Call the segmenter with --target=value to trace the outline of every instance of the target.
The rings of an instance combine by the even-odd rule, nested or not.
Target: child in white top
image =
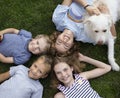
[[[44,55],[40,57],[30,66],[32,67],[28,68],[23,65],[15,66],[10,68],[10,71],[0,74],[0,82],[2,82],[0,86],[0,98],[42,98],[43,92],[43,87],[41,83],[40,84],[39,79],[47,77],[47,76],[49,73],[51,69],[52,60],[50,56]]]

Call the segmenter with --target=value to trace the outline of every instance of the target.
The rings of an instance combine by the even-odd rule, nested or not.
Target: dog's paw
[[[118,64],[116,63],[110,67],[112,67],[112,70],[116,71],[120,71],[120,68]]]

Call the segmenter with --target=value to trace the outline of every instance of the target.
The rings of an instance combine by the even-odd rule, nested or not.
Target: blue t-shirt
[[[42,98],[43,91],[43,87],[41,83],[40,84],[39,80],[35,80],[28,77],[28,73],[29,69],[26,67],[22,65],[18,65],[20,66],[11,67],[10,70],[10,75],[11,77],[0,85],[0,98]]]
[[[19,64],[23,64],[27,61],[28,61],[31,56],[31,54],[28,50],[28,45],[30,41],[32,38],[32,34],[29,32],[25,30],[20,30],[18,34],[4,34],[3,39],[0,43],[0,54],[1,52],[4,56],[9,57],[13,57],[14,61],[14,63],[18,65]]]

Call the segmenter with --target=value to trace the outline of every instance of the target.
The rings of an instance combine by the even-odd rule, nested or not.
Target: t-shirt
[[[3,39],[0,43],[0,54],[1,52],[4,56],[9,57],[13,57],[14,61],[14,62],[16,65],[21,64],[23,64],[28,61],[31,56],[31,54],[28,50],[28,45],[31,39],[32,39],[32,35],[31,33],[27,31],[22,29],[23,30],[20,30],[18,34],[4,34]]]
[[[28,73],[29,69],[26,67],[22,65],[18,65],[20,66],[11,67],[10,70],[10,75],[11,77],[0,85],[0,98],[42,98],[43,88],[42,84],[38,81],[40,80],[34,80],[28,77]]]

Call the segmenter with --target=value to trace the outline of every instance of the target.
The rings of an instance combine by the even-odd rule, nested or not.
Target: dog
[[[117,71],[119,71],[120,69],[119,65],[115,62],[114,53],[114,48],[115,38],[112,34],[110,29],[111,29],[112,24],[115,24],[120,18],[120,11],[119,7],[120,3],[120,0],[94,0],[94,5],[99,8],[101,6],[107,7],[107,8],[109,12],[110,13],[102,13],[99,15],[93,15],[91,16],[87,14],[86,18],[85,16],[84,24],[84,28],[86,32],[86,35],[97,44],[106,44],[108,47],[108,60],[111,65],[112,69],[112,70]]]

